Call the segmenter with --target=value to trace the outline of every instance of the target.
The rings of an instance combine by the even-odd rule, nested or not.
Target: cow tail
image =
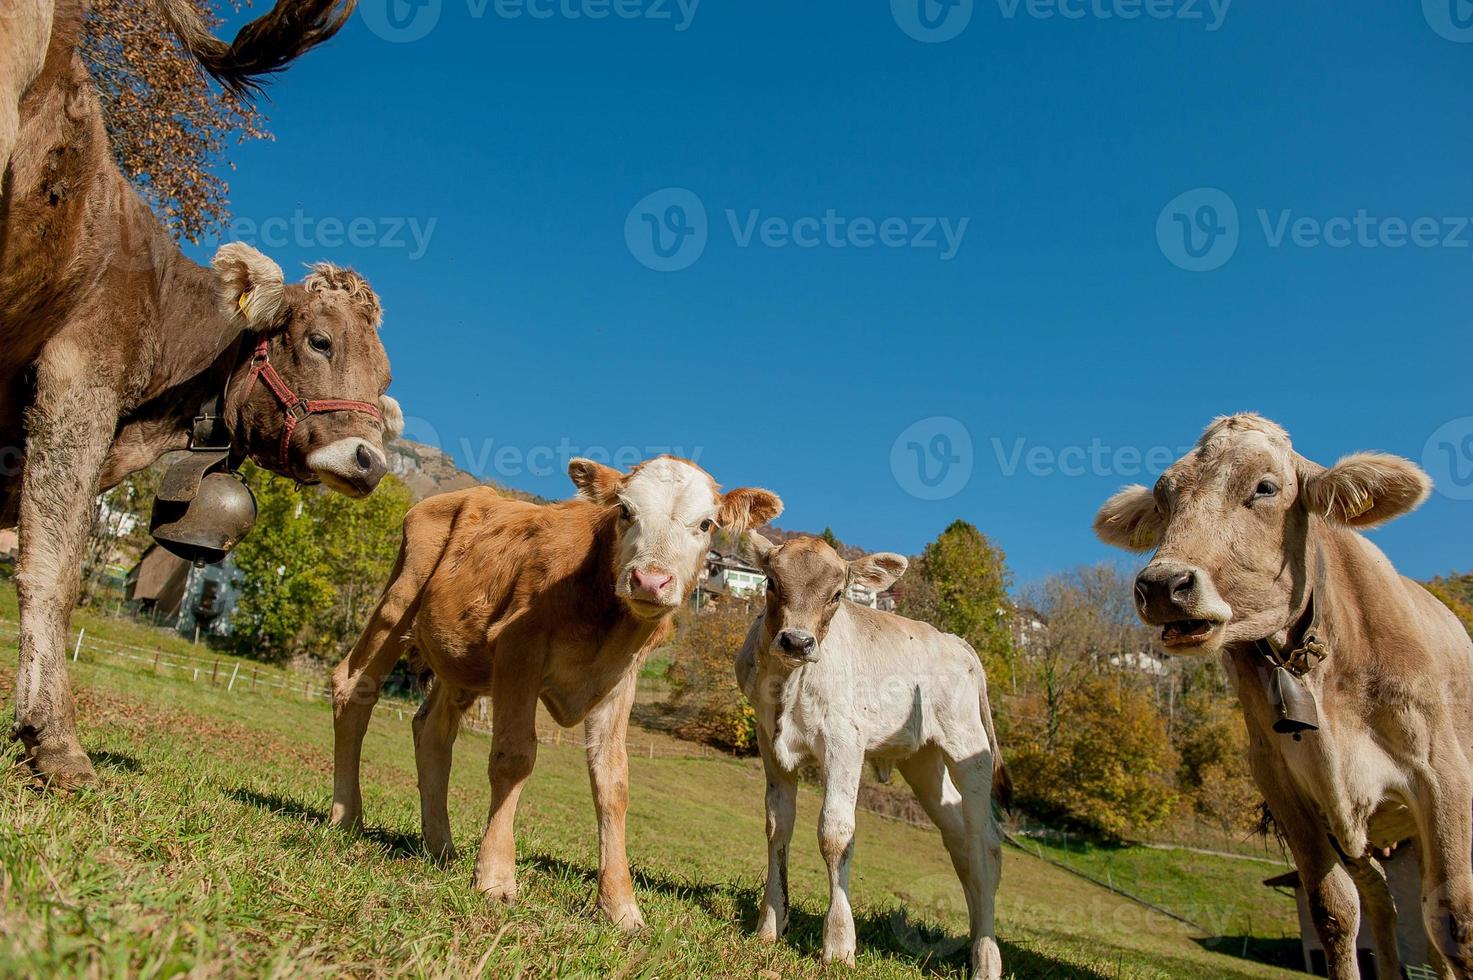
[[[260,89],[260,77],[280,70],[305,52],[333,37],[346,22],[356,4],[356,0],[278,0],[272,10],[242,27],[230,45],[214,36],[206,24],[194,0],[154,0],[156,8],[183,46],[213,78],[238,95],[248,95]]]
[[[982,719],[992,752],[992,789],[993,797],[1002,808],[1011,811],[1014,791],[1010,774],[1004,762],[999,741],[996,735],[987,690],[985,676],[979,688],[979,703]]]

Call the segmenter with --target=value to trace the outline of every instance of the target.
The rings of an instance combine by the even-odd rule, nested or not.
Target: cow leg
[[[448,808],[448,789],[451,770],[453,745],[458,733],[462,716],[474,697],[438,678],[431,683],[429,695],[416,713],[412,724],[421,808],[422,833],[427,850],[435,860],[449,862],[455,858]]]
[[[402,555],[386,589],[366,628],[350,652],[335,669],[332,676],[332,692],[334,719],[334,796],[330,819],[332,825],[352,829],[361,828],[363,812],[360,775],[362,742],[383,683],[407,646],[406,633],[413,615],[412,606],[421,583],[404,575]]]
[[[1370,921],[1377,954],[1377,975],[1384,978],[1396,978],[1402,975],[1398,948],[1396,941],[1396,909],[1383,866],[1373,858],[1364,857],[1349,861],[1345,865],[1361,896],[1364,912]]]
[[[773,942],[786,931],[789,915],[788,878],[788,854],[795,821],[797,788],[796,774],[784,772],[777,764],[770,741],[759,726],[758,741],[766,777],[765,807],[766,811],[766,833],[768,848],[768,865],[763,904],[757,921],[756,934],[762,941]]]
[[[1421,894],[1422,915],[1428,938],[1452,974],[1465,980],[1473,976],[1473,866],[1469,863],[1473,849],[1473,791],[1461,769],[1448,764],[1436,768],[1436,787],[1425,787],[1417,794],[1415,812],[1418,828],[1418,845],[1422,871]]]
[[[829,873],[830,903],[824,924],[822,960],[826,963],[837,961],[853,967],[856,955],[856,938],[849,893],[849,879],[854,847],[856,803],[863,762],[862,757],[849,758],[830,756],[823,767],[824,793],[818,834],[820,849]]]
[[[502,664],[493,674],[492,709],[493,736],[488,770],[491,788],[491,803],[487,826],[478,855],[471,886],[494,899],[510,902],[516,898],[514,820],[518,799],[534,768],[537,750],[535,719],[541,671],[526,671],[525,665],[503,655]]]
[[[968,899],[972,978],[999,980],[1002,974],[1001,954],[996,939],[995,904],[1001,873],[1001,835],[992,811],[992,752],[984,731],[971,745],[948,754],[946,761],[947,772],[958,796],[964,824],[964,838],[968,853],[968,873],[961,878]]]
[[[625,840],[628,795],[627,726],[636,690],[637,670],[632,672],[585,718],[585,738],[587,761],[599,832],[599,907],[608,920],[623,931],[630,932],[643,928],[645,923],[634,896]]]
[[[20,613],[19,665],[15,691],[15,734],[24,742],[29,763],[45,781],[62,788],[91,780],[95,773],[76,735],[75,707],[66,672],[65,653],[66,631],[77,596],[83,548],[90,529],[102,464],[112,441],[118,415],[116,393],[102,383],[106,378],[69,346],[54,352],[48,351],[37,365],[36,398],[27,416],[27,461],[22,477],[19,532],[20,544],[16,579]]]

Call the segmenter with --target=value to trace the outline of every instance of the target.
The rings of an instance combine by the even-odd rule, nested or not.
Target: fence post
[[[258,666],[253,666],[251,680],[251,690],[254,691],[256,687],[257,675],[259,670]]]
[[[156,646],[154,661],[153,662],[153,673],[157,674],[161,650]]]
[[[211,678],[210,682],[212,686],[215,686],[217,681],[218,669],[219,663],[217,658],[213,663]]]
[[[233,692],[233,688],[239,669],[239,662],[237,661],[234,666],[231,677],[227,686],[227,693]]]
[[[199,675],[199,669],[197,666],[193,671],[193,675],[192,682],[197,683]]]
[[[652,740],[649,745],[649,759],[654,760],[654,744]]]
[[[85,633],[85,628],[80,628],[72,658],[72,662],[77,662],[78,657]]]

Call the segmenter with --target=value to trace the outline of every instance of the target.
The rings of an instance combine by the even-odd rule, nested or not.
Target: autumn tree
[[[227,146],[253,138],[269,138],[261,111],[248,100],[211,82],[166,26],[150,0],[91,0],[78,50],[96,84],[111,145],[120,168],[175,235],[196,242],[227,221],[227,182],[216,172],[222,164],[228,167]],[[222,19],[208,0],[194,0],[207,26],[215,28]]]
[[[971,644],[994,679],[1006,676],[1012,660],[1011,603],[1008,593],[1011,580],[1003,551],[974,526],[958,519],[942,532],[914,562],[897,590],[897,612],[908,617],[923,620],[946,632],[957,634]]]
[[[1456,574],[1434,579],[1425,585],[1429,591],[1447,606],[1457,616],[1471,636],[1473,636],[1473,573],[1460,575]]]
[[[755,712],[737,685],[734,672],[734,662],[757,610],[742,602],[725,601],[700,614],[681,616],[670,647],[672,658],[665,675],[670,687],[670,704],[679,716],[675,729],[680,736],[743,754],[756,753]]]

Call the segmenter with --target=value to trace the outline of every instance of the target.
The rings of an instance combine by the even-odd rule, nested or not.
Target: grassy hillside
[[[99,764],[100,785],[74,798],[33,791],[18,770],[0,778],[0,975],[199,972],[654,976],[846,976],[817,962],[826,885],[813,836],[818,800],[803,791],[793,862],[794,921],[787,942],[768,948],[750,939],[764,862],[760,776],[751,761],[633,758],[630,848],[649,931],[632,939],[597,924],[592,915],[595,827],[581,750],[564,742],[544,745],[519,815],[519,870],[524,896],[514,909],[488,905],[467,887],[486,804],[487,737],[466,733],[459,742],[450,805],[462,859],[446,869],[427,862],[418,850],[417,807],[408,719],[381,710],[365,746],[367,837],[347,837],[324,825],[330,798],[330,715],[325,702],[266,689],[225,691],[182,670],[152,675],[144,664],[84,653],[72,671],[80,692],[85,744]],[[1193,909],[1210,937],[1012,849],[1006,850],[999,924],[1007,965],[1017,976],[1286,976],[1285,972],[1228,954],[1241,952],[1238,924],[1223,912],[1206,922],[1200,911],[1251,902],[1254,932],[1278,936],[1292,929],[1292,903],[1264,906],[1264,865],[1194,856],[1171,898]],[[961,976],[964,968],[961,894],[935,833],[860,813],[854,879],[862,976]],[[14,651],[12,637],[0,634],[0,709],[9,714]],[[1164,855],[1162,876],[1181,878],[1182,855]],[[14,765],[18,752],[9,744],[0,765]],[[1135,875],[1151,878],[1148,855]],[[14,618],[6,595],[0,618]]]

